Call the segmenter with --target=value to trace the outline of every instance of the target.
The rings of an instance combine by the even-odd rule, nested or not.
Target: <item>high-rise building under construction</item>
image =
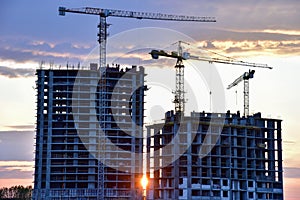
[[[179,121],[177,115],[170,111],[166,113],[164,123],[150,125],[147,127],[148,175],[151,179],[150,184],[147,189],[148,193],[147,199],[176,199],[189,200],[193,199],[210,200],[245,200],[270,199],[283,200],[282,149],[281,120],[262,118],[260,113],[245,117],[243,117],[238,113],[233,114],[228,111],[227,113],[203,113],[192,112],[190,116],[181,117]]]
[[[47,199],[140,199],[142,192],[140,184],[142,173],[142,153],[143,147],[142,136],[143,132],[144,90],[144,67],[132,67],[132,69],[116,67],[106,67],[99,77],[99,71],[96,66],[91,64],[90,69],[38,69],[36,73],[37,77],[37,117],[34,186],[33,199],[39,200]],[[107,138],[111,143],[104,143]]]

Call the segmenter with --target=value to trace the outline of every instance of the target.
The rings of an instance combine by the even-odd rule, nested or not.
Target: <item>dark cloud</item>
[[[259,41],[257,40],[264,41],[298,41],[300,36],[300,35],[295,34],[295,35],[283,33],[275,33],[261,32],[265,29],[259,30],[255,30],[247,29],[243,31],[233,30],[228,29],[224,28],[220,28],[219,26],[214,26],[201,28],[201,26],[192,26],[184,25],[184,29],[189,31],[188,32],[188,36],[189,34],[194,40],[201,41],[208,41],[212,42],[217,40],[220,41]]]
[[[33,125],[14,125],[12,126],[5,126],[8,128],[19,130],[32,130],[36,127]]]
[[[19,78],[30,77],[34,77],[35,71],[34,69],[30,68],[12,68],[8,67],[0,66],[0,74],[1,76],[5,76],[11,78]]]
[[[0,59],[5,60],[13,60],[17,62],[21,62],[32,61],[38,62],[44,61],[49,62],[53,62],[56,64],[65,64],[66,62],[77,63],[90,53],[95,46],[90,45],[78,44],[73,44],[65,42],[54,44],[49,43],[45,41],[39,41],[21,38],[19,39],[13,39],[7,38],[5,39],[0,39]]]
[[[245,52],[255,52],[259,53],[259,52],[263,53],[265,51],[271,51],[275,54],[280,55],[300,55],[300,43],[288,42],[284,43],[280,42],[269,41],[271,42],[266,41],[268,42],[256,43],[258,44],[252,43],[253,47],[250,47],[246,45],[241,47],[235,45],[239,45],[238,43],[236,44],[233,43],[232,46],[225,49],[225,52],[229,54],[230,53],[235,53],[237,54]],[[221,50],[223,49],[218,49]]]
[[[296,142],[294,141],[283,141],[284,144],[296,144]]]
[[[24,171],[21,169],[11,169],[9,168],[13,166],[0,166],[0,179],[27,179],[32,178],[33,170],[33,168],[32,171]],[[26,165],[24,166],[17,166],[20,167],[33,167],[30,165],[26,166]]]
[[[185,1],[181,3],[181,10],[185,10],[186,13],[199,14],[197,15],[206,14],[206,9],[209,15],[216,16],[217,20],[217,24],[216,26],[237,28],[241,30],[258,29],[274,28],[278,29],[299,29],[300,27],[299,18],[300,20],[300,14],[298,11],[300,8],[300,3],[296,0],[291,0],[283,1],[279,0],[271,1],[262,1],[258,0],[244,1],[227,0],[215,1],[201,1],[190,0],[190,2],[195,2],[192,4]],[[187,6],[188,3],[191,6]]]
[[[226,49],[226,52],[229,53],[237,52],[241,52],[244,50],[242,48],[238,47],[230,47]]]
[[[42,55],[43,52],[36,51],[23,49],[14,49],[16,48],[10,49],[1,49],[0,47],[0,58],[3,60],[12,60],[18,63],[23,62],[29,61],[33,61],[38,63],[42,61],[52,62],[52,61],[56,63],[65,63],[70,60],[73,61],[73,59],[67,56],[61,55],[57,54],[59,55],[54,56],[46,53],[47,54]],[[74,60],[76,59],[76,63],[78,59],[75,58]]]
[[[284,169],[284,177],[287,178],[300,178],[300,168],[286,167]]]
[[[282,42],[276,47],[289,48],[300,48],[300,43],[292,43],[294,42],[290,43],[283,44]]]
[[[34,157],[33,150],[34,152],[34,131],[0,131],[0,157],[2,161],[8,161],[12,160],[21,161],[31,161]]]
[[[214,49],[216,48],[213,43],[214,42],[208,41],[207,40],[203,46],[203,48]]]
[[[0,47],[0,59],[5,60],[12,60],[18,62],[22,62],[36,60],[36,56],[35,56],[30,52],[25,52],[21,50],[4,49]]]

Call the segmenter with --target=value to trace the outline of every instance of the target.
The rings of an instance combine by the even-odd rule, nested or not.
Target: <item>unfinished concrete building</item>
[[[192,112],[191,116],[182,118],[178,123],[174,112],[166,112],[165,123],[151,125],[147,127],[147,133],[148,139],[147,143],[148,157],[147,170],[149,171],[148,175],[151,179],[148,189],[147,199],[181,199],[189,200],[194,199],[209,200],[213,199],[232,200],[240,199],[242,200],[273,199],[283,200],[282,149],[281,120],[262,118],[260,113],[255,114],[247,117],[241,117],[239,113],[234,114],[228,113],[224,114],[210,113],[200,113]],[[181,151],[179,158],[173,157]],[[166,145],[170,145],[174,148],[166,148]],[[165,166],[160,169],[159,166]]]
[[[81,199],[139,199],[141,194],[140,182],[142,165],[142,137],[144,94],[144,67],[128,69],[122,69],[118,67],[107,67],[101,77],[96,66],[91,65],[90,69],[38,69],[36,73],[37,77],[37,116],[34,188],[33,199],[39,200],[46,199]],[[124,152],[130,155],[134,152],[140,153],[141,157],[124,157]],[[106,159],[112,156],[109,161],[99,162],[104,151]],[[121,163],[130,169],[127,170],[118,170]],[[105,138],[110,140],[110,144],[102,145]],[[115,151],[114,145],[118,147],[123,151]],[[104,131],[104,135],[99,133]]]

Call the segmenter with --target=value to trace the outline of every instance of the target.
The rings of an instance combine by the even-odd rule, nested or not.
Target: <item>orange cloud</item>
[[[300,56],[300,41],[298,40],[274,41],[276,40],[255,40],[257,41],[249,40],[238,41],[228,40],[217,40],[215,41],[198,41],[196,44],[199,49],[210,50],[229,56],[234,57],[246,57],[263,56],[261,55],[270,56]]]

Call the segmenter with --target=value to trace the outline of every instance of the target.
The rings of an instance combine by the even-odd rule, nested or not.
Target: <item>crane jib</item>
[[[88,7],[82,8],[68,9],[64,7],[59,7],[59,14],[63,16],[64,16],[66,12],[84,14],[96,15],[100,15],[102,17],[110,17],[108,16],[119,17],[131,18],[142,19],[157,20],[178,21],[182,21],[189,22],[187,21],[196,22],[216,22],[216,21],[215,17],[211,17],[203,16],[204,17],[194,16],[177,15],[169,14],[158,13],[142,12],[129,11],[117,10],[110,9],[94,8]]]

